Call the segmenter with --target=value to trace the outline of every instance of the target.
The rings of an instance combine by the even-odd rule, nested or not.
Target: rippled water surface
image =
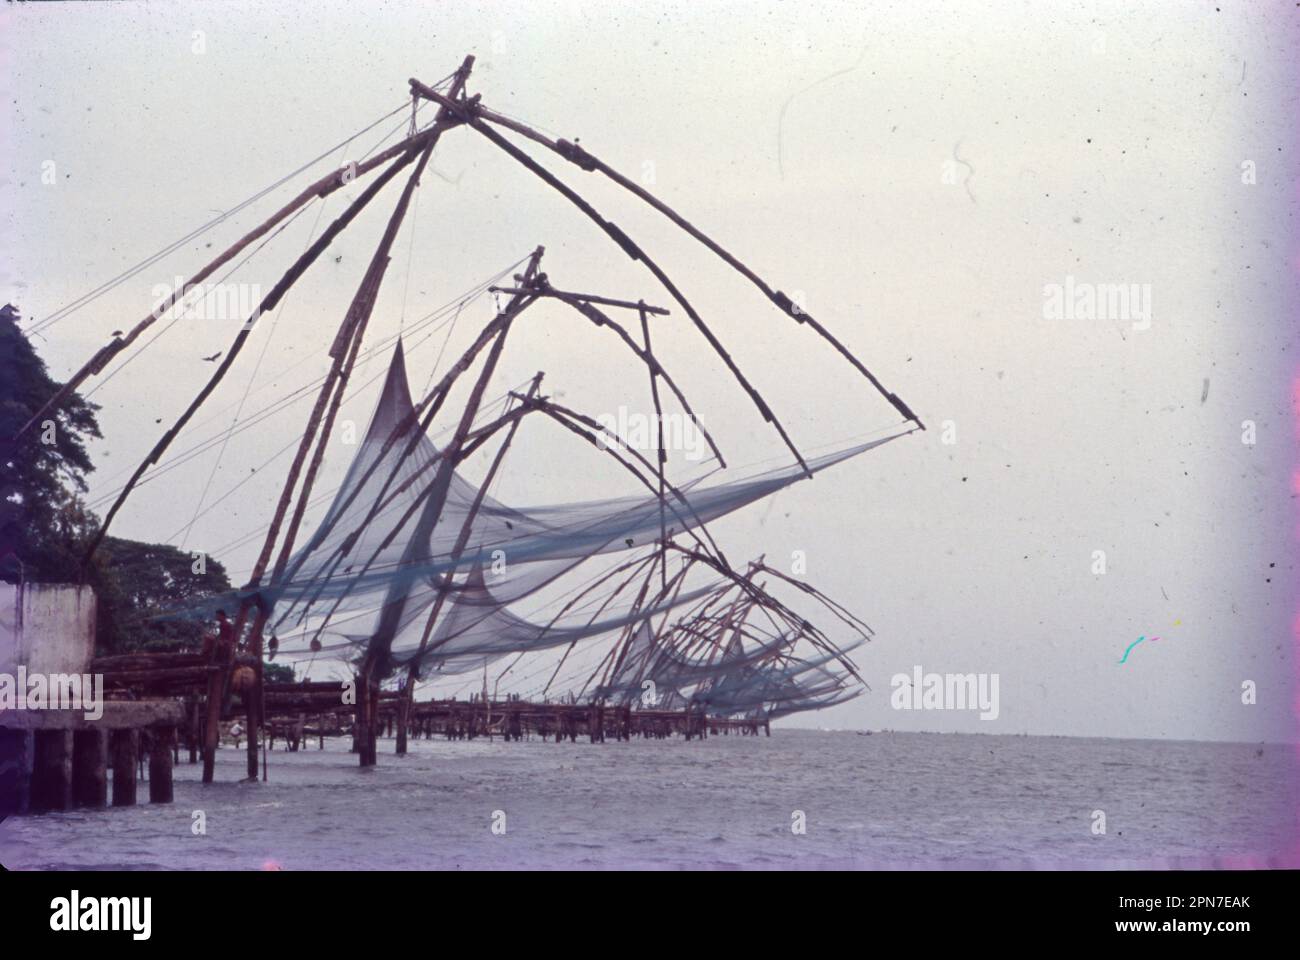
[[[199,767],[182,762],[176,769],[175,804],[151,806],[143,783],[138,807],[21,818],[0,824],[0,860],[12,868],[254,869],[274,864],[289,869],[619,868],[1019,867],[1248,866],[1295,861],[1296,757],[1295,747],[1207,743],[774,730],[772,737],[592,743],[415,741],[407,758],[393,756],[391,740],[381,742],[380,766],[361,771],[342,740],[295,754],[273,751],[268,783],[242,784],[244,753],[220,750],[216,784],[202,786]],[[197,809],[206,815],[206,836],[191,832]],[[1096,809],[1105,813],[1106,835],[1091,832]],[[806,833],[797,836],[790,826],[797,810],[806,818]],[[504,835],[491,830],[497,810],[504,814]]]

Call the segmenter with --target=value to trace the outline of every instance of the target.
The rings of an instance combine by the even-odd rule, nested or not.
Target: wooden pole
[[[377,762],[377,742],[379,718],[379,677],[372,671],[368,676],[367,721],[365,746],[366,752],[366,766],[374,766]]]
[[[286,533],[272,579],[275,583],[286,567],[332,425],[349,378],[389,260],[391,249],[423,171],[439,138],[442,127],[448,120],[447,108],[440,108],[435,125],[435,132],[421,153],[419,161],[390,217],[383,235],[331,350],[334,361],[329,374],[318,395],[316,407],[309,421],[307,435],[314,435],[332,383],[337,380],[338,386],[321,439],[304,481],[299,501]],[[474,56],[466,56],[449,91],[453,99],[460,94],[472,68]],[[282,500],[290,495],[306,450],[306,442],[300,449]],[[343,361],[345,343],[350,337],[352,344],[347,360]]]
[[[176,733],[175,728],[165,727],[152,730],[149,765],[149,794],[151,803],[173,803],[173,744]]]
[[[665,496],[665,474],[667,459],[664,441],[663,419],[657,381],[657,373],[658,363],[650,367],[650,383],[652,399],[656,415],[658,457],[657,462],[657,473],[659,482],[660,544],[661,561],[660,566],[662,586],[667,589],[666,560],[666,550],[667,532],[664,500]],[[645,353],[652,357],[651,341],[646,306],[643,301],[640,305],[640,317]]]
[[[352,752],[358,753],[362,766],[366,765],[364,761],[363,734],[365,719],[365,701],[368,693],[368,689],[364,675],[358,672],[355,676],[355,693]]]
[[[440,516],[464,439],[480,407],[484,393],[502,352],[509,327],[507,322],[496,337],[468,399],[455,432],[442,451],[437,470],[399,564],[409,566],[429,559],[429,538]],[[377,684],[379,674],[388,667],[391,655],[391,645],[404,610],[407,593],[402,585],[393,584],[387,593],[365,662],[367,673],[373,675]],[[531,257],[524,276],[527,282],[535,275],[544,249],[538,246]],[[386,541],[391,539],[403,526],[413,511],[408,510]],[[514,302],[521,307],[528,301],[520,299]],[[367,565],[379,554],[378,549]]]
[[[378,455],[358,481],[349,495],[339,506],[335,516],[342,516],[365,487],[393,445],[405,434],[410,433],[405,448],[387,477],[367,514],[328,559],[332,566],[325,576],[329,576],[351,549],[357,537],[389,503],[385,498],[390,485],[398,476],[402,463],[415,449],[420,439],[440,409],[443,401],[459,376],[469,368],[479,353],[492,342],[525,309],[536,300],[530,297],[519,301],[494,317],[480,332],[473,343],[421,402],[428,405],[417,422],[405,420],[394,428]],[[376,550],[355,576],[364,574],[375,560],[393,541],[409,519],[421,508],[432,489],[431,484],[407,509]],[[346,589],[335,600],[323,619],[326,624],[350,591]],[[333,530],[333,520],[317,528],[316,537],[326,536]],[[394,494],[419,478],[413,477],[405,481]],[[431,464],[441,463],[441,453]]]
[[[320,433],[319,442],[307,473],[271,579],[272,587],[276,584],[288,561],[300,521],[305,511],[317,469],[322,461],[325,447],[371,314],[380,283],[389,260],[389,250],[436,141],[432,139],[424,149],[391,216],[386,230],[340,327],[331,353],[334,359],[318,396],[286,479],[260,554],[246,589],[255,589],[268,563],[308,452]],[[259,604],[249,639],[249,648],[255,659],[256,687],[260,694],[263,672],[261,655],[263,631],[269,610]],[[258,749],[260,716],[251,709],[247,760],[248,776],[254,780],[258,774]],[[328,414],[323,432],[319,429],[328,404]],[[241,624],[237,621],[236,636]]]
[[[260,719],[257,708],[256,681],[253,685],[245,688],[242,693],[245,709],[245,724],[247,739],[246,749],[247,769],[247,779],[255,782],[258,776],[259,731]]]
[[[630,561],[610,571],[576,594],[556,615],[547,625],[546,630],[550,629],[569,609],[589,593],[598,588],[614,576],[629,569],[633,571],[607,598],[589,620],[588,624],[592,623],[621,592],[640,575],[640,569],[654,561],[655,557],[645,557]],[[578,641],[574,639],[568,646],[556,666],[542,692],[544,697]]]
[[[634,302],[596,295],[548,289],[540,292],[532,291],[543,297],[553,297],[565,300],[575,300],[585,303],[625,308],[659,316],[667,316],[671,314],[668,309],[644,304],[644,301]],[[514,295],[525,292],[517,288],[493,286],[488,288],[489,292]]]
[[[537,398],[525,401],[527,406],[541,411],[569,430],[604,452],[630,472],[654,494],[657,490],[647,475],[618,453],[612,445],[597,439],[597,432],[611,439],[647,471],[653,473],[653,466],[638,450],[627,445],[614,433],[594,419],[550,400]],[[700,535],[708,539],[714,562],[726,567],[726,558],[688,498],[673,484],[665,483],[672,496],[668,507],[684,528],[689,527],[675,504],[679,503],[695,517],[695,527],[685,531],[703,547],[704,542]]]
[[[806,474],[811,477],[811,472],[802,456],[775,415],[707,325],[658,264],[624,232],[611,222],[604,219],[592,205],[517,147],[475,116],[476,104],[455,104],[413,78],[410,82],[413,90],[448,107],[470,126],[567,199],[607,234],[631,259],[642,262],[683,309],[753,402],[766,422],[771,423]]]
[[[397,712],[396,746],[395,751],[397,755],[405,755],[407,751],[408,730],[411,701],[411,696],[403,689],[403,695],[398,703]]]
[[[699,428],[720,466],[725,467],[727,463],[718,446],[700,418],[695,414],[683,391],[679,388],[675,381],[649,350],[638,345],[622,326],[590,303],[567,294],[550,291],[551,295],[572,307],[598,327],[606,328],[614,332],[635,355],[644,363],[654,376],[662,378],[682,406],[684,412]],[[647,312],[655,312],[647,307]]]
[[[583,147],[565,140],[553,140],[524,124],[496,113],[479,105],[475,105],[476,116],[516,132],[541,145],[586,171],[598,171],[660,212],[752,283],[775,305],[798,323],[808,325],[859,371],[895,408],[904,418],[913,421],[923,430],[924,425],[900,398],[888,391],[878,379],[836,338],[804,309],[779,290],[775,290],[745,264],[644,188],[609,166]],[[424,93],[413,85],[417,93]]]
[[[202,783],[208,784],[213,782],[215,765],[215,755],[219,744],[220,730],[220,723],[226,683],[229,677],[229,657],[234,651],[222,651],[218,648],[217,654],[209,668],[206,697],[206,718],[204,726],[203,767]]]
[[[199,702],[197,697],[191,697],[188,702],[187,709],[187,741],[189,753],[189,763],[193,766],[197,761],[200,726],[200,719]]]
[[[42,419],[48,410],[55,408],[88,377],[99,374],[115,356],[131,344],[180,300],[243,250],[313,199],[324,198],[405,152],[421,149],[430,139],[436,139],[442,131],[460,123],[453,119],[449,123],[431,128],[408,137],[366,161],[338,170],[333,170],[308,186],[271,216],[219,254],[123,336],[115,338],[95,353],[16,433],[15,437],[20,436]]]
[[[455,570],[468,544],[476,517],[521,421],[515,420],[511,424],[468,510],[449,557],[449,569],[441,581],[426,621],[418,648],[409,666],[400,711],[403,718],[409,712],[419,674],[422,659],[425,653],[434,626],[451,586]],[[399,732],[397,751],[398,755],[407,753],[404,723]],[[540,371],[532,380],[527,395],[531,397],[535,396],[543,375]]]

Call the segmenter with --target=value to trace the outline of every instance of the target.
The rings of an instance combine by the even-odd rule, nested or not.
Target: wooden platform
[[[186,719],[181,701],[165,700],[105,701],[101,717],[89,718],[84,710],[7,710],[0,713],[0,757],[6,758],[0,770],[0,815],[66,810],[76,807],[104,807],[110,802],[108,769],[112,768],[112,805],[119,806],[134,805],[142,745],[149,758],[150,802],[171,802],[173,797],[172,770],[176,729]]]
[[[397,691],[378,691],[372,711],[364,704],[368,694],[359,682],[263,683],[259,704],[256,690],[233,693],[230,682],[231,669],[249,661],[243,654],[222,666],[195,654],[175,654],[142,654],[96,658],[90,671],[102,674],[110,696],[151,699],[112,703],[146,714],[153,708],[161,712],[147,725],[178,729],[180,744],[188,748],[190,763],[196,762],[204,745],[216,741],[208,736],[208,726],[239,716],[249,727],[262,726],[270,750],[278,739],[290,752],[302,749],[310,738],[322,747],[326,736],[351,736],[364,765],[374,761],[375,741],[383,732],[397,739],[397,753],[404,753],[409,738],[502,739],[604,740],[659,739],[677,736],[693,739],[716,735],[771,733],[766,722],[709,716],[698,709],[663,710],[595,703],[538,702],[519,700],[447,700],[409,701]],[[166,709],[145,706],[167,702]]]

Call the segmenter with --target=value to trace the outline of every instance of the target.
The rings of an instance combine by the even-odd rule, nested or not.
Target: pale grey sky
[[[878,639],[856,656],[874,692],[798,722],[833,727],[1212,739],[1295,739],[1295,373],[1296,241],[1294,7],[1276,2],[1216,11],[1212,4],[897,4],[220,4],[8,5],[0,12],[6,68],[3,295],[37,321],[404,103],[410,75],[436,82],[471,52],[479,58],[469,87],[491,107],[583,144],[637,179],[810,309],[930,426],[715,526],[731,557],[808,555],[808,578],[875,626]],[[408,324],[542,244],[556,286],[675,305],[584,218],[470,130],[445,137],[398,243],[370,335],[382,338]],[[847,365],[688,238],[596,178],[541,158],[656,255],[710,322],[806,452],[890,424],[892,412]],[[386,192],[304,279],[174,450],[225,430],[269,339],[243,418],[324,370],[323,354],[397,193]],[[114,490],[213,369],[199,358],[227,347],[235,321],[176,326],[119,376],[91,381],[106,439],[95,446],[94,498]],[[540,307],[513,338],[498,385],[547,370],[547,388],[590,412],[641,401],[643,374],[574,318]],[[193,270],[292,195],[287,187],[49,328],[34,342],[56,377],[65,377],[100,345],[149,311],[153,289]],[[656,324],[656,345],[735,465],[781,456],[783,449],[678,310]],[[498,497],[520,505],[610,493],[609,478],[552,433],[524,430]],[[135,495],[113,528],[121,535],[179,543],[218,460],[212,450]],[[927,671],[999,673],[1001,717],[891,711],[889,677],[919,664]],[[1044,285],[1074,283],[1151,285],[1152,322],[1044,318]],[[281,457],[191,527],[186,546],[213,550],[255,530],[272,506],[286,463]],[[230,441],[205,502],[209,504],[291,440],[306,414],[301,404]],[[269,288],[317,226],[315,206],[230,279]],[[313,177],[366,151],[403,118],[399,114],[311,171]],[[408,342],[412,381],[422,387],[443,341]],[[490,313],[482,303],[462,317],[448,353]],[[344,411],[364,425],[375,396],[371,388]],[[217,554],[246,571],[254,546]],[[319,227],[339,212],[353,189],[330,198]],[[1115,663],[1138,635],[1162,637]],[[1240,703],[1244,680],[1258,684],[1258,704]],[[368,361],[361,377],[380,375],[388,355]],[[1106,574],[1092,573],[1095,550],[1106,551]],[[1242,443],[1244,420],[1255,422],[1255,444]],[[334,483],[347,459],[329,460]]]

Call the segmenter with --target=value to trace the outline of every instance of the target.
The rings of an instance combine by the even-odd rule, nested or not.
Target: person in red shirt
[[[216,613],[218,624],[217,633],[215,637],[210,634],[205,637],[203,649],[203,655],[210,658],[215,654],[224,660],[229,658],[234,646],[234,630],[224,610],[218,609]]]

